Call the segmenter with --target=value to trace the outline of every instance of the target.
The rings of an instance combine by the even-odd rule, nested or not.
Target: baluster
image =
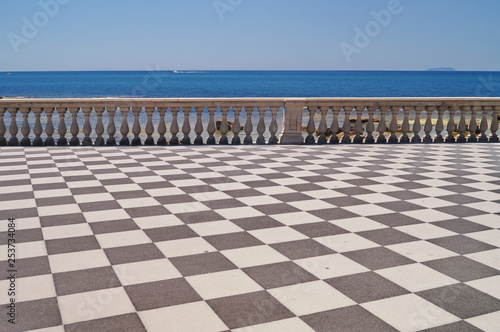
[[[258,138],[257,139],[257,144],[262,145],[266,143],[265,138],[263,134],[265,133],[265,113],[267,109],[267,107],[260,107],[258,108],[259,116],[259,121],[257,127]]]
[[[120,112],[122,117],[122,121],[120,129],[121,138],[120,141],[120,145],[123,146],[128,146],[130,145],[130,141],[128,137],[129,131],[128,116],[130,109],[129,107],[120,107]]]
[[[359,144],[363,143],[363,139],[362,135],[364,132],[362,124],[362,115],[363,109],[359,110],[358,107],[354,107],[354,109],[356,113],[356,120],[354,128],[355,134],[355,136],[352,143]]]
[[[271,115],[272,115],[271,119],[270,128],[269,126],[270,137],[268,143],[269,144],[276,144],[278,143],[278,139],[276,135],[276,134],[278,130],[277,118],[277,114],[279,110],[279,107],[270,107]]]
[[[165,146],[167,143],[165,136],[167,130],[165,120],[165,116],[167,109],[166,107],[159,107],[158,110],[160,119],[159,122],[158,128],[158,132],[160,136],[157,142],[157,145],[161,146]]]
[[[404,114],[404,118],[402,124],[402,132],[403,134],[400,140],[400,143],[410,143],[410,139],[409,138],[408,133],[410,130],[409,117],[410,109],[405,107],[401,107],[401,110],[402,108]]]
[[[59,107],[57,110],[59,117],[59,121],[58,130],[59,138],[57,142],[58,147],[59,146],[66,146],[68,145],[68,141],[65,136],[67,132],[67,127],[65,121],[65,117],[67,109],[64,107]]]
[[[6,146],[7,144],[6,137],[5,139],[6,128],[4,120],[4,115],[6,111],[6,109],[4,108],[0,108],[0,146]]]
[[[480,135],[478,141],[481,142],[488,142],[488,137],[485,133],[488,129],[488,113],[489,113],[483,105],[481,108],[481,112],[482,118],[481,120],[479,130],[480,128]]]
[[[436,136],[434,140],[435,143],[440,143],[444,142],[444,140],[442,136],[442,132],[444,128],[443,117],[444,109],[440,106],[437,107],[438,115],[438,119],[435,126]]]
[[[241,130],[240,119],[241,109],[239,108],[234,108],[233,106],[233,110],[235,118],[232,128],[233,136],[231,143],[231,144],[235,145],[239,145],[241,144],[241,140],[239,136],[239,134]]]
[[[103,111],[104,113],[105,108],[95,108],[95,112],[97,116],[97,121],[95,129],[95,134],[96,132],[97,137],[95,141],[95,146],[104,146],[105,144],[104,138],[102,136],[104,132],[104,127],[102,119]]]
[[[491,134],[489,138],[489,141],[492,142],[498,142],[499,140],[499,136],[498,138],[497,132],[499,128],[499,124],[498,123],[499,119],[498,110],[497,110],[494,105],[492,108],[492,121],[490,131],[491,129]]]
[[[116,131],[115,118],[116,108],[112,107],[105,108],[107,109],[109,120],[107,128],[108,138],[106,141],[106,145],[109,146],[115,146],[116,144],[116,139],[114,135],[115,135]]]
[[[145,128],[145,132],[147,136],[144,144],[150,146],[150,145],[154,145],[154,140],[152,136],[154,132],[153,120],[152,119],[155,108],[153,107],[146,107],[145,109],[147,116],[147,123]]]
[[[43,141],[41,137],[41,135],[43,131],[40,118],[41,116],[41,112],[44,110],[41,108],[33,108],[32,111],[34,112],[35,116],[35,123],[33,131],[34,131],[35,137],[33,143],[34,146],[43,146]]]
[[[447,135],[445,139],[445,142],[449,143],[453,143],[456,142],[455,138],[453,134],[457,129],[457,127],[455,123],[455,111],[451,108],[453,107],[449,107],[449,119],[447,125]]]
[[[309,115],[309,119],[307,127],[307,131],[308,135],[305,140],[305,144],[313,144],[315,143],[315,139],[314,135],[316,127],[315,128],[315,123],[314,119],[316,111],[316,109],[312,107],[308,107]]]
[[[77,120],[77,117],[79,112],[79,108],[78,107],[76,108],[68,108],[72,117],[72,123],[70,128],[70,132],[72,135],[72,137],[70,141],[70,145],[72,146],[76,146],[80,145],[80,141],[78,137],[79,132],[80,132]]]
[[[214,135],[216,131],[215,117],[216,107],[208,107],[209,117],[209,121],[207,127],[207,131],[209,135],[208,139],[207,140],[207,145],[212,145],[216,144],[216,140]]]
[[[191,143],[191,139],[190,141],[189,135],[191,131],[190,121],[189,118],[191,110],[192,107],[183,107],[184,119],[182,129],[184,136],[181,142],[184,145],[190,145]]]
[[[172,116],[172,121],[170,131],[172,135],[172,136],[169,143],[171,145],[179,145],[179,140],[177,136],[177,135],[179,131],[178,119],[178,115],[180,108],[178,107],[173,107],[171,108]]]
[[[23,123],[21,129],[21,133],[23,136],[20,143],[23,146],[29,146],[31,145],[31,141],[29,137],[30,132],[30,128],[28,120],[28,118],[30,110],[29,108],[21,108],[20,111],[22,113],[23,119]]]
[[[342,138],[341,143],[346,144],[347,144],[351,143],[350,132],[351,130],[350,117],[352,109],[352,107],[349,112],[345,107],[343,107],[344,113],[345,114],[344,121],[342,129],[343,133],[343,137]]]
[[[373,136],[373,133],[375,129],[374,124],[374,115],[375,109],[369,107],[365,107],[368,112],[369,117],[368,120],[366,127],[367,135],[365,139],[365,144],[371,144],[375,143],[375,140]]]
[[[92,129],[90,123],[90,114],[92,111],[92,107],[83,107],[82,109],[84,116],[85,120],[83,128],[83,132],[85,136],[82,143],[83,146],[92,146],[92,140],[90,136]]]
[[[388,108],[391,112],[392,120],[391,118],[390,129],[391,134],[389,138],[389,143],[392,144],[398,143],[398,139],[396,135],[396,134],[398,127],[397,121],[397,117],[399,110],[400,109],[393,108],[392,106]]]
[[[466,120],[466,112],[463,106],[459,107],[460,115],[460,119],[457,130],[459,134],[457,138],[457,142],[462,143],[462,142],[466,142],[467,140],[465,136],[465,133],[467,129]]]
[[[244,144],[248,145],[253,144],[253,139],[251,135],[253,131],[252,118],[254,107],[245,107],[246,115],[246,121],[244,129],[246,135],[244,139]]]
[[[223,145],[227,145],[229,143],[228,141],[227,134],[229,130],[229,127],[227,119],[229,108],[223,107],[221,107],[222,119],[220,127],[221,137],[219,144]]]
[[[468,142],[477,142],[476,132],[478,128],[477,124],[476,113],[477,115],[477,110],[473,107],[471,107],[471,117],[469,125],[469,130],[470,134],[468,138]]]
[[[378,129],[379,134],[377,138],[377,143],[387,143],[387,140],[385,136],[385,132],[387,129],[386,121],[386,117],[383,109],[381,107],[380,109],[380,120],[379,124]]]
[[[433,141],[432,137],[431,137],[430,133],[432,130],[432,117],[433,111],[429,111],[431,110],[427,107],[425,107],[426,115],[426,121],[424,127],[425,136],[423,140],[424,143],[432,143]]]
[[[196,137],[194,141],[195,146],[196,145],[201,145],[203,144],[203,140],[202,136],[203,130],[202,116],[204,109],[204,107],[200,107],[196,108],[195,106],[195,110],[197,118],[194,131],[195,131]]]
[[[415,109],[415,120],[413,126],[413,132],[414,134],[411,140],[412,143],[421,143],[422,140],[419,134],[422,128],[421,123],[421,111],[420,111],[417,109]]]
[[[45,141],[45,146],[54,146],[55,144],[54,138],[52,137],[54,132],[53,120],[52,119],[55,108],[50,108],[46,110],[45,111],[47,118],[47,122],[45,130],[47,137]]]
[[[18,109],[11,109],[10,112],[10,118],[11,120],[9,128],[9,132],[11,136],[8,143],[9,146],[17,146],[19,145],[19,141],[17,137],[18,129],[17,123],[16,121],[16,117]]]
[[[331,135],[329,143],[332,144],[339,144],[340,142],[338,136],[340,130],[338,118],[339,116],[339,109],[334,109],[332,106],[333,114],[333,120],[330,128],[331,134]]]
[[[326,144],[327,142],[326,134],[327,130],[326,117],[328,110],[328,108],[326,108],[318,107],[319,110],[321,114],[321,119],[318,130],[319,131],[318,144]]]
[[[142,144],[141,140],[139,136],[141,132],[141,128],[139,120],[140,113],[142,112],[142,107],[133,107],[132,110],[134,117],[134,121],[132,129],[132,132],[134,136],[132,140],[132,145],[137,146]]]

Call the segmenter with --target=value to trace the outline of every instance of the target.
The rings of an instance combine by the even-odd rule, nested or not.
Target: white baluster
[[[344,119],[343,128],[342,126],[343,136],[341,142],[343,144],[347,144],[351,143],[350,133],[351,129],[350,118],[352,108],[347,108],[343,107],[345,116]]]
[[[339,144],[340,142],[338,136],[340,129],[338,118],[339,118],[339,109],[334,109],[332,106],[333,116],[333,120],[330,128],[331,134],[329,144]]]
[[[70,145],[72,146],[76,146],[80,145],[80,141],[78,137],[80,130],[78,125],[77,118],[79,112],[79,108],[78,107],[76,108],[69,108],[70,113],[72,118],[72,124],[71,122],[70,132],[72,135],[72,137],[70,141]]]
[[[165,120],[165,116],[167,109],[166,107],[159,107],[158,110],[160,119],[159,122],[158,128],[158,132],[160,136],[156,144],[160,146],[164,146],[168,143],[167,142],[165,135],[167,131],[166,123]]]
[[[387,113],[381,107],[380,109],[380,120],[379,124],[378,129],[379,134],[377,138],[377,143],[379,144],[383,143],[387,143],[387,139],[385,136],[385,132],[387,129],[386,118],[385,114]]]
[[[491,130],[491,134],[489,138],[489,142],[499,142],[499,138],[497,134],[497,132],[499,128],[499,123],[498,125],[499,119],[499,114],[498,109],[494,108],[496,107],[494,105],[492,108],[492,121],[490,129]]]
[[[318,128],[319,134],[318,140],[318,144],[326,144],[327,142],[326,134],[328,127],[327,129],[326,117],[328,110],[328,108],[326,108],[318,107],[318,111],[319,110],[321,114],[321,118],[320,123]]]
[[[457,129],[457,127],[455,123],[455,111],[452,106],[448,108],[449,112],[449,119],[446,127],[447,129],[447,135],[445,139],[445,142],[449,143],[453,143],[457,141],[456,140],[453,134]]]
[[[152,136],[154,132],[153,120],[152,119],[155,108],[153,107],[146,107],[145,109],[147,116],[147,123],[145,128],[145,132],[147,136],[145,140],[144,144],[150,146],[150,145],[154,145],[154,140]]]
[[[7,145],[7,141],[5,137],[6,131],[7,131],[6,128],[4,120],[4,115],[7,109],[5,108],[0,108],[0,146],[5,146]]]
[[[139,136],[141,132],[141,128],[139,120],[140,113],[142,112],[142,107],[133,107],[132,110],[134,117],[134,121],[132,129],[132,132],[134,136],[132,140],[132,145],[137,146],[142,144],[141,139]]]
[[[256,143],[260,145],[265,144],[265,139],[264,135],[265,131],[265,113],[267,109],[267,107],[260,107],[258,108],[259,116],[259,121],[257,126],[257,130],[258,136]]]
[[[375,140],[373,136],[373,133],[375,129],[374,122],[374,114],[375,110],[374,108],[366,107],[369,117],[368,116],[368,121],[366,127],[367,135],[364,142],[366,144],[371,144],[375,143]]]
[[[307,127],[307,131],[308,135],[305,140],[305,144],[315,144],[315,139],[314,134],[316,129],[315,125],[314,116],[315,118],[316,109],[313,107],[308,107],[309,115],[309,119]]]
[[[112,107],[107,107],[106,109],[108,113],[109,120],[107,128],[108,138],[106,141],[106,145],[109,146],[115,146],[116,144],[116,139],[114,135],[116,134],[116,130],[115,119],[116,108]]]
[[[488,142],[488,137],[485,133],[488,129],[488,111],[483,105],[481,108],[481,116],[482,116],[479,128],[480,132],[480,135],[478,139],[479,142]]]
[[[440,143],[444,142],[444,140],[442,136],[442,132],[444,128],[443,117],[444,110],[442,107],[438,106],[437,108],[438,114],[438,119],[435,126],[436,136],[434,140],[435,143]]]
[[[67,127],[65,121],[65,116],[67,111],[66,107],[59,107],[57,110],[59,117],[59,121],[58,130],[59,138],[57,142],[58,147],[59,146],[66,146],[68,145],[68,141],[65,136],[67,132]]]
[[[254,107],[247,106],[249,107],[245,107],[246,116],[246,120],[245,124],[244,129],[246,135],[244,139],[244,144],[247,145],[253,144],[253,139],[251,135],[253,131],[252,118]]]
[[[399,142],[396,134],[398,128],[397,119],[399,108],[395,108],[391,106],[389,109],[391,112],[392,120],[391,118],[390,129],[391,134],[388,141],[390,144],[394,144]]]
[[[216,144],[216,140],[214,135],[216,131],[215,114],[217,108],[215,107],[208,107],[209,117],[209,121],[207,127],[207,131],[209,135],[208,139],[207,140],[207,145],[212,145]]]
[[[130,145],[130,141],[128,137],[129,131],[130,131],[128,121],[128,116],[130,109],[129,107],[120,107],[120,111],[122,118],[122,122],[120,128],[121,139],[120,140],[120,146],[128,146]]]
[[[409,118],[410,108],[402,107],[401,109],[403,110],[404,116],[401,129],[402,129],[402,133],[403,133],[400,140],[400,143],[409,143],[410,141],[408,134],[408,133],[410,130]]]
[[[478,130],[477,121],[476,114],[477,116],[477,110],[473,107],[471,107],[471,117],[469,125],[469,130],[470,134],[468,138],[468,142],[477,142],[476,131]]]
[[[95,133],[97,134],[97,137],[95,141],[95,145],[98,146],[104,146],[105,144],[104,137],[103,139],[104,127],[102,117],[105,109],[103,108],[96,108],[95,110],[97,117],[97,121],[95,129]]]
[[[425,107],[426,115],[426,121],[424,127],[425,136],[423,140],[424,143],[432,143],[433,141],[432,137],[431,137],[430,133],[432,130],[432,117],[433,111],[430,110],[429,107]]]
[[[170,129],[172,136],[169,143],[171,145],[179,145],[179,140],[177,136],[177,135],[179,131],[178,119],[178,115],[180,108],[176,107],[172,107],[171,109],[172,115],[172,121]]]
[[[203,124],[202,117],[204,109],[204,107],[199,107],[197,108],[195,107],[196,116],[197,118],[194,131],[196,135],[194,142],[195,145],[202,145],[203,143],[202,132],[203,134]]]
[[[364,138],[362,136],[364,132],[362,124],[362,113],[364,109],[362,108],[354,107],[354,109],[356,113],[356,120],[354,128],[355,134],[355,136],[352,143],[359,144],[363,143]]]
[[[420,111],[417,109],[415,109],[415,120],[413,126],[413,136],[411,140],[412,143],[420,143],[423,141],[422,140],[419,134],[422,128],[421,121],[421,111]]]
[[[227,134],[229,130],[229,126],[227,118],[228,116],[229,108],[225,107],[221,107],[222,118],[220,128],[221,138],[218,144],[225,145],[229,144],[227,136]]]
[[[40,118],[41,116],[42,108],[32,108],[33,113],[34,111],[35,117],[35,124],[33,130],[35,137],[33,141],[33,145],[36,146],[43,146],[43,141],[41,137],[41,135],[43,131]]]
[[[271,115],[271,122],[269,127],[270,137],[268,143],[269,144],[273,145],[278,143],[278,139],[276,135],[277,131],[278,131],[277,116],[279,109],[278,107],[270,107]]]
[[[92,146],[93,142],[90,136],[92,129],[90,123],[90,113],[92,112],[92,108],[90,107],[83,107],[82,109],[84,116],[85,120],[83,128],[83,132],[85,136],[82,143],[83,146]]]
[[[240,130],[241,132],[240,117],[241,109],[237,107],[233,107],[233,111],[235,119],[232,127],[233,137],[231,143],[231,144],[235,145],[239,145],[241,144],[241,140],[239,136]]]
[[[53,119],[53,113],[55,109],[56,108],[46,108],[45,111],[47,119],[47,123],[45,129],[45,131],[47,135],[47,137],[44,143],[47,146],[54,146],[55,144],[54,138],[52,137],[54,132]]]
[[[467,140],[465,136],[465,132],[467,131],[466,116],[466,112],[465,108],[461,106],[460,108],[459,106],[460,115],[460,119],[457,130],[459,134],[457,138],[457,142],[463,143],[461,142],[466,142]]]
[[[29,146],[31,145],[31,141],[29,137],[30,132],[30,128],[28,120],[28,118],[30,110],[29,108],[21,108],[20,111],[23,117],[23,123],[21,127],[21,133],[23,136],[20,143],[23,146]]]
[[[189,118],[191,110],[191,107],[183,107],[184,119],[183,124],[182,131],[184,135],[181,142],[184,145],[190,145],[191,141],[189,135],[191,131],[190,120]]]

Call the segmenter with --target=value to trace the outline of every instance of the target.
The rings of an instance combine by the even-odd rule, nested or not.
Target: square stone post
[[[303,110],[305,106],[305,99],[293,98],[285,99],[285,108],[284,108],[282,132],[280,136],[280,144],[304,144],[304,138],[302,132],[302,118]]]

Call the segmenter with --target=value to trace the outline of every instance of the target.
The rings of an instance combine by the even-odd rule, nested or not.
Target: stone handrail
[[[471,142],[498,142],[498,126],[500,98],[182,98],[112,98],[106,99],[84,98],[58,99],[0,99],[0,146],[57,145],[120,145],[237,144],[261,144],[392,143]],[[281,136],[277,137],[279,127],[278,119],[283,116]],[[133,115],[131,130],[128,119],[129,115]],[[115,114],[121,116],[121,123],[115,119]],[[221,114],[221,119],[215,119],[216,113]],[[179,127],[179,115],[184,119]],[[196,121],[191,120],[189,116],[196,116]],[[158,120],[155,128],[153,117]]]

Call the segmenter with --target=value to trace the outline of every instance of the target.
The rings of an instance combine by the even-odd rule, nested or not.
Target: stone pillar
[[[302,125],[302,118],[303,110],[305,106],[305,99],[285,99],[285,107],[283,117],[283,126],[282,133],[280,136],[280,144],[300,144],[304,143],[304,138],[301,131]]]

